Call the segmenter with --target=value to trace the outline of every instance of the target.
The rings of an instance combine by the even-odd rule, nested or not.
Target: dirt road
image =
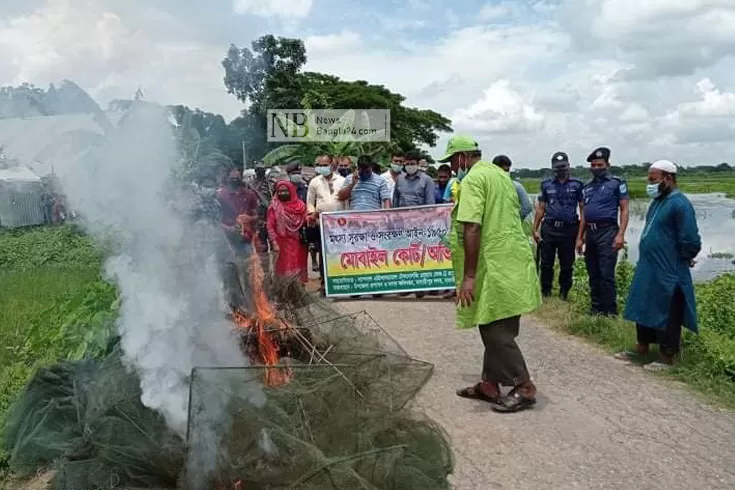
[[[622,364],[593,347],[524,319],[520,341],[533,377],[539,388],[539,404],[532,410],[516,414],[496,414],[483,402],[463,400],[455,396],[455,389],[475,383],[479,377],[482,349],[477,332],[453,330],[454,306],[448,301],[384,300],[337,302],[346,311],[366,311],[415,357],[435,364],[435,375],[416,400],[418,407],[444,426],[451,437],[457,460],[453,481],[457,490],[520,489],[524,490],[605,489],[687,490],[696,489],[735,489],[735,415],[707,406],[680,385],[632,366]]]

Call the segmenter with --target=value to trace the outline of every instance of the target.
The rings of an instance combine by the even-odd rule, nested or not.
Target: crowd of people
[[[550,159],[554,176],[544,180],[535,205],[520,182],[510,178],[511,158],[501,154],[485,162],[479,144],[469,136],[455,136],[449,141],[435,180],[428,175],[426,160],[418,153],[393,153],[387,172],[369,156],[360,156],[353,166],[352,158],[321,155],[314,161],[316,175],[306,182],[300,163],[290,163],[280,177],[269,176],[263,164],[257,164],[253,181],[245,181],[239,168],[230,170],[225,183],[215,190],[213,180],[202,184],[200,209],[223,229],[233,254],[243,257],[255,252],[262,256],[265,268],[274,255],[273,273],[278,276],[295,276],[306,283],[309,249],[324,291],[325,272],[321,252],[320,213],[343,210],[374,210],[453,203],[450,242],[456,286],[458,328],[478,328],[485,350],[481,382],[457,391],[458,396],[486,401],[499,411],[513,412],[534,406],[537,392],[515,338],[519,335],[521,315],[534,311],[553,290],[555,260],[559,260],[558,295],[566,301],[573,284],[573,268],[577,255],[583,255],[588,274],[591,314],[612,317],[618,316],[616,269],[619,251],[624,248],[629,216],[629,194],[625,180],[610,173],[611,150],[597,147],[587,158],[591,177],[587,183],[570,175],[570,159],[565,152],[555,152]],[[677,188],[677,166],[665,159],[650,165],[647,192],[652,200],[640,241],[639,258],[623,316],[637,325],[637,344],[632,350],[615,354],[623,362],[648,353],[651,345],[658,344],[661,359],[645,365],[650,370],[664,370],[673,365],[679,353],[682,326],[697,332],[696,306],[690,269],[702,246],[693,206]],[[523,223],[535,210],[531,231],[537,246],[531,247]],[[502,385],[511,389],[504,395]]]

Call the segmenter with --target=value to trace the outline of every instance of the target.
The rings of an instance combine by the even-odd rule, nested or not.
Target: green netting
[[[133,488],[206,490],[232,489],[239,480],[242,490],[329,489],[431,490],[450,489],[447,479],[453,468],[452,454],[443,431],[435,424],[405,408],[432,375],[433,365],[413,359],[365,313],[342,315],[326,302],[313,299],[292,284],[277,284],[271,295],[280,312],[310,341],[310,347],[291,348],[287,362],[292,370],[292,381],[282,386],[262,389],[263,368],[198,368],[192,373],[188,442],[183,441],[168,429],[160,416],[142,405],[138,377],[123,366],[116,345],[105,359],[61,363],[36,373],[7,420],[5,443],[11,456],[11,470],[25,476],[44,468],[56,469],[55,490]],[[265,395],[265,404],[250,404],[256,385]]]

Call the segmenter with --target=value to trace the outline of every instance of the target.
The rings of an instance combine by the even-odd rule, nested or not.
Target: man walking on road
[[[611,175],[609,171],[610,149],[602,147],[593,151],[587,158],[594,178],[582,188],[584,207],[577,240],[577,251],[581,254],[584,246],[585,261],[589,280],[592,315],[617,316],[617,296],[615,272],[619,251],[625,246],[625,234],[629,219],[629,198],[627,184],[620,178]]]
[[[647,369],[656,371],[669,370],[680,350],[682,325],[694,332],[698,331],[695,296],[690,268],[694,265],[694,259],[701,250],[701,241],[694,209],[691,203],[677,188],[677,168],[671,161],[662,160],[654,163],[649,167],[647,194],[653,199],[647,212],[645,224],[640,238],[639,257],[628,297],[624,314],[625,319],[636,323],[637,341],[635,352],[619,352],[615,357],[622,360],[631,360],[637,356],[648,355],[650,344],[658,344],[661,360],[645,365]]]
[[[406,155],[405,164],[405,172],[399,175],[396,181],[393,197],[393,208],[414,206],[431,205],[435,204],[434,182],[425,172],[421,172],[418,165],[420,155],[416,153],[410,153]]]
[[[521,315],[535,310],[540,304],[540,291],[532,253],[518,216],[520,208],[515,187],[501,168],[481,159],[481,151],[476,141],[470,137],[457,135],[448,141],[446,154],[439,162],[449,162],[462,180],[452,217],[452,228],[450,234],[454,271],[458,289],[457,324],[459,328],[478,328],[485,348],[482,381],[473,386],[459,390],[457,396],[486,401],[497,411],[514,412],[534,406],[536,399],[536,388],[532,382],[523,356],[515,340],[519,333]],[[500,385],[513,387],[506,397],[500,394]]]
[[[551,161],[555,177],[542,181],[534,223],[534,238],[540,249],[541,292],[544,297],[549,297],[552,291],[555,259],[558,254],[559,261],[559,281],[560,297],[565,301],[573,283],[573,267],[575,259],[575,247],[579,229],[579,216],[583,211],[582,181],[570,176],[570,165],[567,153],[557,152],[552,157]]]

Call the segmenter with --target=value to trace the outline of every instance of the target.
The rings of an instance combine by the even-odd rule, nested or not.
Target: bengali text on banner
[[[374,211],[334,212],[321,214],[322,251],[326,272],[325,286],[327,296],[341,296],[411,292],[453,289],[455,285],[450,251],[446,244],[450,226],[451,205],[434,205],[421,207],[389,209]]]

